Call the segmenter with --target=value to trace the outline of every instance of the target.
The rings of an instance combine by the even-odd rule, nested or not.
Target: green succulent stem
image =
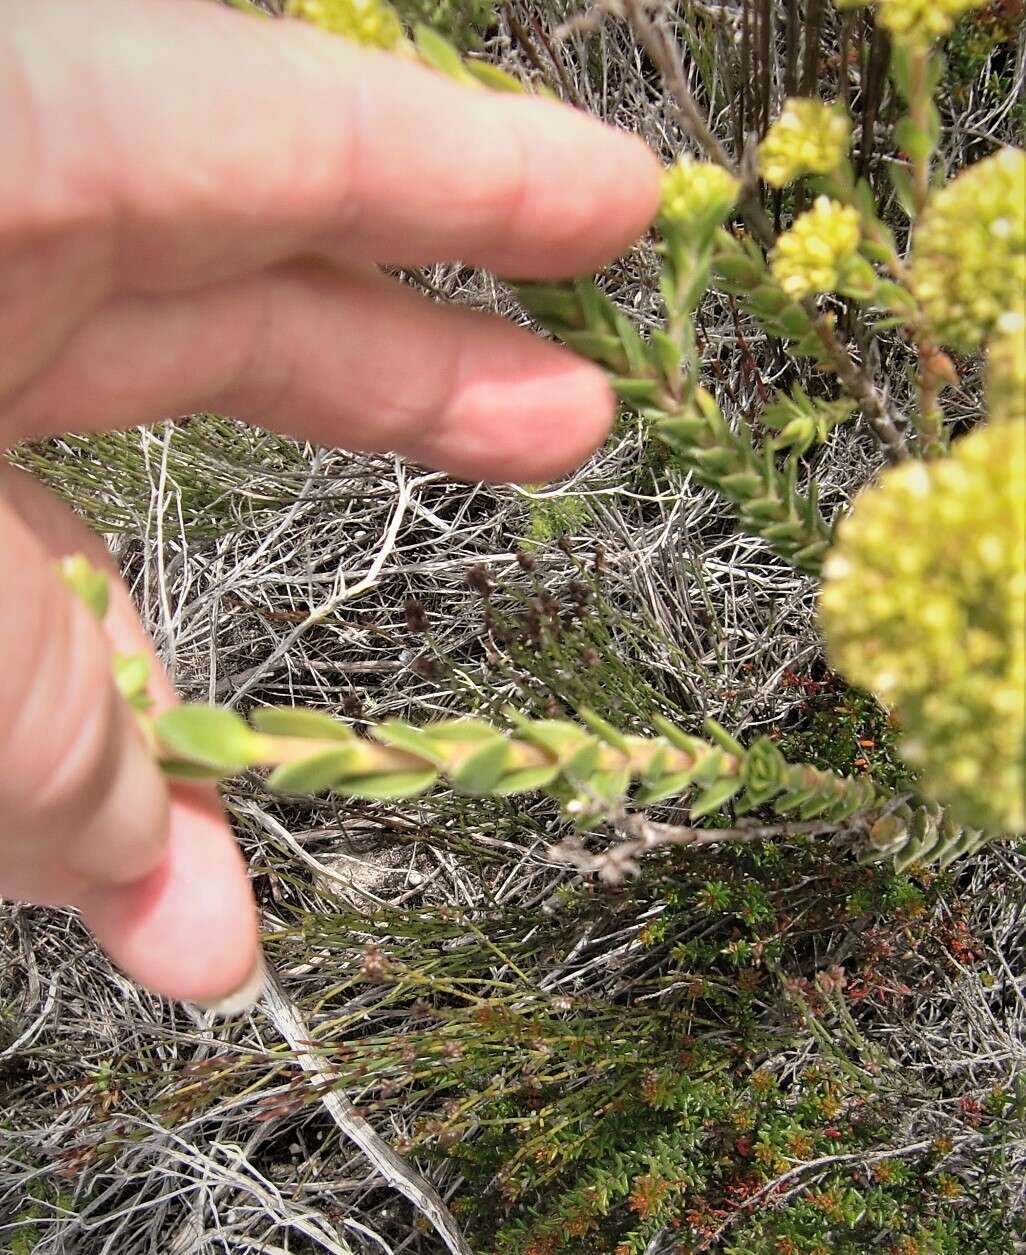
[[[746,749],[713,722],[707,724],[707,739],[694,737],[657,716],[657,735],[624,734],[591,712],[581,711],[581,722],[527,719],[512,713],[514,727],[509,733],[477,719],[455,719],[417,727],[397,721],[375,726],[367,737],[357,737],[345,724],[313,711],[267,708],[255,710],[250,724],[231,711],[199,705],[175,707],[149,722],[157,759],[168,773],[222,778],[248,768],[271,768],[270,786],[289,793],[329,792],[383,799],[414,796],[442,782],[466,794],[504,796],[541,790],[555,797],[580,826],[589,827],[616,812],[632,792],[635,804],[648,805],[694,791],[691,819],[714,813],[731,801],[739,815],[767,805],[778,813],[804,821],[815,818],[837,823],[886,804],[890,797],[868,780],[843,777],[807,765],[787,763],[771,741],[763,737]]]

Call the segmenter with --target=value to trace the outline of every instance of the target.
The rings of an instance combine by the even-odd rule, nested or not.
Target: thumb
[[[244,863],[211,787],[181,781],[168,787],[143,744],[131,713],[110,679],[110,648],[148,656],[152,666],[150,691],[159,709],[176,700],[171,684],[153,656],[128,594],[103,546],[54,496],[0,460],[0,895],[38,902],[74,905],[106,952],[125,972],[155,992],[232,1012],[254,1002],[262,980],[256,911]],[[66,588],[54,569],[59,557],[78,552],[110,575],[111,603],[103,628]]]
[[[118,695],[111,676],[110,646],[94,617],[64,585],[54,567],[54,557],[27,528],[3,491],[0,495],[0,639],[3,643],[0,697],[0,893],[41,903],[74,902],[90,887],[131,883],[154,869],[163,858],[168,818],[168,790],[140,735],[131,712]]]

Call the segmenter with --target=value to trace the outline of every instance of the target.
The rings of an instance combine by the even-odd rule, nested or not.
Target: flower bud
[[[854,258],[861,238],[858,211],[822,195],[815,202],[813,208],[801,215],[789,230],[780,237],[771,255],[771,265],[774,276],[785,293],[797,300],[814,294],[835,290],[841,282],[847,268]]]
[[[815,174],[825,175],[835,172],[848,153],[851,137],[850,122],[846,111],[840,104],[828,105],[817,99],[792,98],[786,101],[780,117],[770,128],[759,148],[759,169],[763,179],[773,187],[782,188],[804,175]]]

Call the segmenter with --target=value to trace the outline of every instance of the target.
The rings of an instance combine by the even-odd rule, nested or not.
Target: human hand
[[[454,258],[526,279],[593,271],[642,231],[658,202],[658,165],[643,145],[551,102],[464,90],[414,64],[357,48],[299,25],[259,21],[195,0],[53,0],[37,5],[1,0],[0,105],[4,136],[0,194],[0,446],[61,431],[112,428],[205,409],[226,412],[311,441],[360,449],[391,449],[464,477],[541,480],[577,463],[603,438],[614,410],[598,370],[496,318],[432,304],[378,274],[375,263],[414,265]],[[74,904],[107,952],[132,977],[164,995],[213,1005],[233,991],[252,996],[259,963],[256,916],[242,861],[212,790],[164,782],[110,680],[110,651],[151,653],[125,587],[116,581],[103,630],[65,589],[53,567],[59,556],[80,551],[115,574],[104,549],[58,501],[0,459],[0,894],[33,902]],[[175,698],[155,661],[151,691],[159,708]]]

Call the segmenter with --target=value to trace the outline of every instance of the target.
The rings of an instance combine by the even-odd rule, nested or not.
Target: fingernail
[[[193,1004],[209,1014],[226,1017],[242,1014],[255,1008],[263,993],[266,981],[267,970],[262,951],[258,950],[256,962],[249,976],[238,988],[218,999],[204,1002],[196,1001]]]

